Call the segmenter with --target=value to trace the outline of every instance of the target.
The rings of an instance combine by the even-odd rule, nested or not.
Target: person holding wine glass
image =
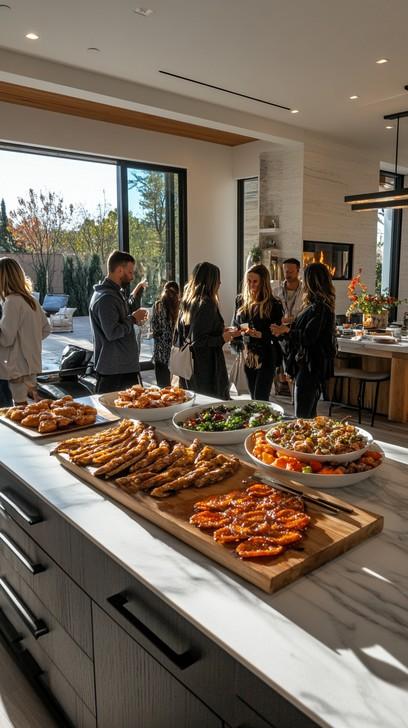
[[[242,331],[242,337],[233,340],[232,348],[237,350],[244,348],[245,372],[251,397],[256,400],[269,401],[270,393],[276,367],[281,361],[281,352],[279,344],[275,336],[271,336],[270,324],[280,324],[283,316],[283,308],[279,300],[272,295],[269,270],[262,263],[251,267],[246,273],[242,291],[236,300],[234,317],[232,323]]]

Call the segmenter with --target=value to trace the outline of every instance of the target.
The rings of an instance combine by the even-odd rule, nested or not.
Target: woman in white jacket
[[[18,404],[26,402],[27,396],[36,397],[36,375],[42,371],[41,354],[42,340],[47,337],[50,332],[50,326],[42,309],[31,293],[31,288],[22,268],[16,260],[4,256],[0,261],[0,301],[2,309],[2,315],[0,321],[0,379],[8,381],[14,402]]]

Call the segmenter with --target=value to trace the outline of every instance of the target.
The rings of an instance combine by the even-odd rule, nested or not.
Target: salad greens
[[[181,425],[185,428],[191,430],[205,432],[218,432],[244,429],[267,425],[281,420],[282,416],[267,403],[252,402],[242,406],[225,407],[225,405],[221,405],[205,408],[195,415],[185,420]]]

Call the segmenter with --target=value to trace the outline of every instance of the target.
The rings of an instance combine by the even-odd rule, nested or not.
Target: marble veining
[[[267,595],[150,523],[131,515],[74,477],[49,455],[51,445],[33,442],[1,424],[0,457],[7,468],[115,560],[248,668],[322,726],[334,728],[408,728],[408,503],[407,450],[381,442],[388,458],[379,474],[358,485],[330,492],[352,503],[384,515],[384,531],[274,595]],[[170,423],[160,422],[159,429],[172,431]]]

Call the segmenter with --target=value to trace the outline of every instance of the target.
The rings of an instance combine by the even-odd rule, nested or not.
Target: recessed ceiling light
[[[290,113],[295,114],[299,113],[299,110],[297,109],[292,109],[290,112]]]
[[[381,58],[377,60],[376,59],[376,64],[380,64],[378,65],[384,64],[390,61],[388,60],[390,59],[385,58]]]
[[[35,33],[31,32],[27,34],[24,36],[28,39],[33,40],[38,40],[39,38],[39,36]]]
[[[153,14],[154,11],[152,9],[146,8],[135,8],[133,11],[134,13],[144,17],[147,17]]]
[[[385,128],[388,130],[390,130],[394,128],[392,125],[387,125]]]
[[[352,95],[348,98],[351,100],[356,100],[360,97],[357,95]]]
[[[89,47],[88,46],[87,51],[92,52],[101,52],[99,48],[97,47]]]

